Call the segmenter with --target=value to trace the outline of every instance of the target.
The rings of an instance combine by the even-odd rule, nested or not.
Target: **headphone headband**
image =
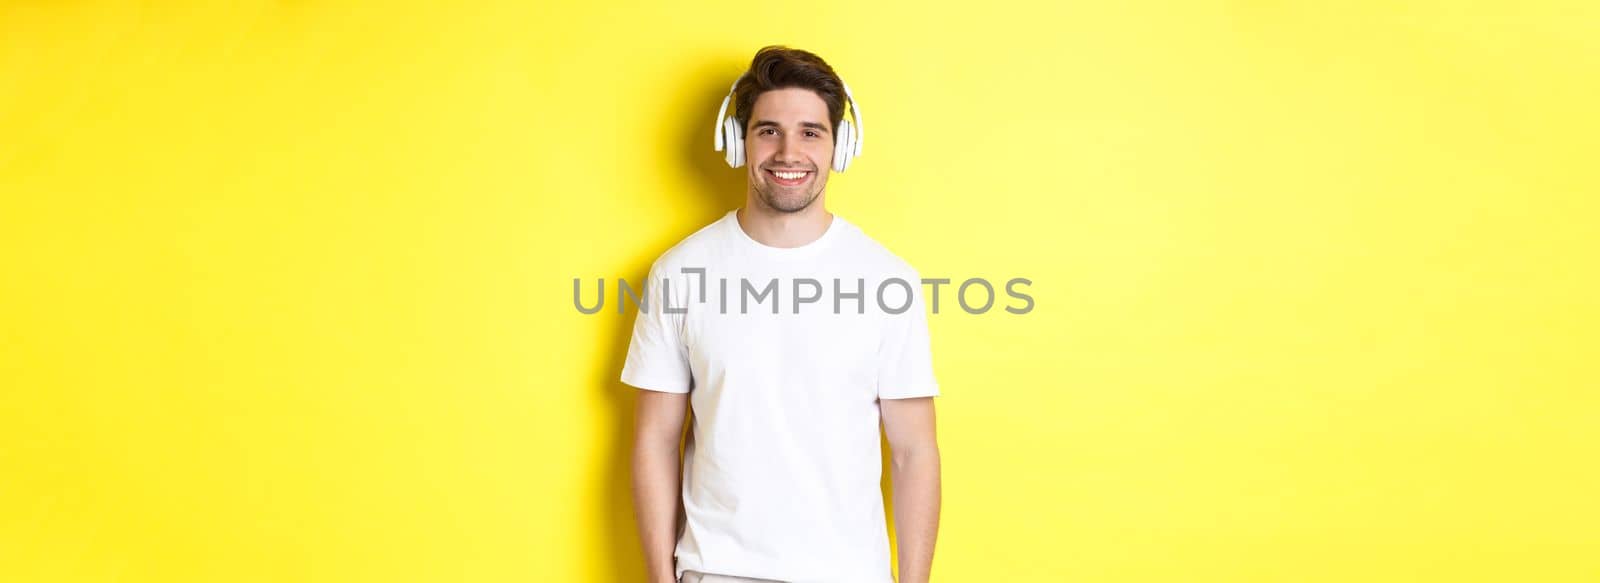
[[[854,121],[853,150],[852,157],[860,156],[862,147],[862,141],[864,134],[864,126],[861,115],[859,111],[859,107],[855,101],[848,85],[841,78],[841,83],[846,97],[849,104],[851,116]]]

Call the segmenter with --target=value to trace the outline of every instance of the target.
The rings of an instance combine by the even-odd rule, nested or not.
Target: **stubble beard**
[[[821,181],[821,177],[817,176],[812,179],[815,184],[815,189],[809,192],[799,191],[793,191],[769,184],[759,184],[755,186],[756,193],[768,207],[778,212],[785,213],[795,213],[805,210],[819,197],[825,185]]]

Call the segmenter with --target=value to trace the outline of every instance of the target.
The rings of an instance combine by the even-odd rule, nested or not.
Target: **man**
[[[859,150],[859,112],[850,104],[856,127],[843,119],[849,90],[822,59],[806,51],[769,46],[760,50],[729,96],[736,107],[717,144],[726,146],[729,165],[747,167],[746,203],[673,246],[652,265],[621,379],[638,388],[633,456],[633,487],[639,533],[652,583],[782,582],[787,583],[893,583],[881,490],[880,421],[892,451],[892,477],[900,582],[928,582],[938,522],[941,482],[932,397],[938,396],[918,272],[848,222],[825,209],[828,169],[842,170]],[[679,474],[679,443],[689,409],[694,419]]]

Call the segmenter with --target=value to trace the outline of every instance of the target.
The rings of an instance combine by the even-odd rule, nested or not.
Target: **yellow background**
[[[913,2],[703,5],[512,2],[1,2],[0,21],[0,581],[644,581],[631,517],[627,462],[632,390],[616,381],[633,314],[580,315],[572,305],[572,277],[640,280],[654,256],[742,201],[743,178],[711,151],[713,117],[725,88],[759,46],[778,42],[819,52],[853,85],[868,125],[863,158],[830,183],[828,204],[932,277],[1032,278],[1033,313],[965,315],[946,297],[933,318],[945,505],[934,571],[936,581],[1600,581],[1600,400],[1596,151],[1600,151],[1600,11],[1593,2],[1412,3],[1041,3],[960,10]]]

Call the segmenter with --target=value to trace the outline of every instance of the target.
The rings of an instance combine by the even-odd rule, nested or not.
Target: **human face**
[[[754,102],[749,119],[744,147],[748,157],[748,180],[751,189],[768,208],[784,213],[796,213],[809,207],[823,192],[832,162],[834,143],[827,105],[814,91],[801,88],[786,88],[764,92]]]

